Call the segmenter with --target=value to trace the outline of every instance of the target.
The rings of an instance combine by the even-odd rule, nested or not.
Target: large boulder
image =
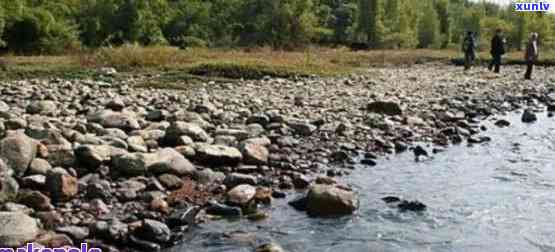
[[[537,117],[533,110],[529,109],[526,109],[523,113],[521,118],[522,122],[527,123],[531,123],[537,121]]]
[[[394,115],[402,115],[403,113],[401,106],[398,103],[389,101],[374,101],[376,102],[369,103],[367,106],[367,110],[371,112],[393,116]]]
[[[202,142],[207,142],[210,140],[210,136],[197,124],[193,123],[188,123],[180,121],[174,122],[167,128],[166,133],[164,140],[165,144],[172,145],[176,145],[179,141],[180,136],[187,136],[191,138],[195,141]]]
[[[113,168],[117,171],[123,175],[132,176],[139,176],[143,175],[147,172],[147,168],[154,162],[155,156],[154,154],[136,153],[128,153],[123,155],[119,155],[112,158],[112,162],[111,163]]]
[[[13,177],[5,175],[1,175],[3,176],[0,176],[0,203],[2,203],[15,199],[18,193],[19,189],[19,185],[15,179]]]
[[[237,148],[220,145],[200,144],[196,146],[196,159],[203,163],[207,165],[214,166],[230,165],[231,166],[237,165],[243,158],[242,154]]]
[[[116,128],[129,131],[141,129],[140,125],[134,115],[128,113],[118,112],[114,112],[110,110],[103,110],[89,115],[88,120],[91,122],[99,123],[101,125],[106,128]]]
[[[10,134],[0,142],[0,157],[5,163],[8,167],[14,171],[15,175],[19,177],[23,176],[29,167],[32,161],[36,157],[37,153],[37,142],[31,138],[20,132]]]
[[[295,119],[291,119],[287,121],[287,125],[291,128],[298,134],[302,136],[310,136],[314,133],[313,132],[317,130],[317,127],[314,125],[305,120]]]
[[[346,215],[351,214],[358,208],[359,204],[358,196],[354,192],[345,190],[332,185],[313,185],[310,189],[307,195],[307,203],[306,207],[307,213],[311,216],[324,217],[331,216]]]
[[[27,242],[32,241],[39,233],[39,228],[36,220],[21,212],[0,212],[0,245],[3,247],[19,247],[23,246]]]

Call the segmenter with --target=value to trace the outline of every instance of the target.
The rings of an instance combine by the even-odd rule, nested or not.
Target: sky
[[[510,4],[515,1],[513,0],[487,0],[487,1],[496,3],[501,4]],[[551,13],[555,13],[555,0],[541,0],[544,2],[549,2],[551,4],[550,11]],[[526,2],[533,2],[536,0],[529,0],[527,1],[523,1]],[[477,1],[479,0],[474,0]]]

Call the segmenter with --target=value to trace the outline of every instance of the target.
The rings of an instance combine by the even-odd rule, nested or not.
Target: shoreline
[[[522,103],[555,105],[555,98],[548,95],[555,90],[555,79],[548,68],[537,68],[535,79],[545,81],[524,81],[520,79],[522,69],[508,66],[500,76],[485,72],[482,68],[463,73],[461,68],[432,64],[408,68],[370,69],[368,73],[336,78],[311,78],[292,80],[271,78],[258,81],[239,81],[235,83],[204,84],[187,91],[138,89],[120,83],[112,86],[92,81],[56,81],[32,84],[24,82],[1,86],[3,131],[23,129],[24,133],[11,133],[0,141],[3,164],[3,183],[20,185],[16,192],[2,191],[10,204],[3,204],[4,211],[12,213],[18,212],[38,218],[54,232],[37,239],[37,243],[64,245],[86,241],[108,251],[115,251],[117,244],[128,242],[138,249],[158,249],[170,246],[196,217],[199,206],[204,206],[212,199],[226,199],[230,189],[246,184],[256,189],[257,196],[251,196],[241,210],[252,207],[253,198],[258,203],[270,201],[294,188],[305,189],[318,180],[333,183],[334,177],[348,174],[351,166],[355,164],[353,153],[364,153],[366,165],[371,166],[383,154],[410,150],[414,142],[427,142],[442,147],[468,139],[476,143],[488,140],[480,137],[479,116],[500,114],[522,108]],[[236,214],[238,208],[226,205],[228,199],[221,202],[220,213]],[[254,218],[265,218],[254,211]],[[36,235],[39,231],[35,230],[27,235]]]

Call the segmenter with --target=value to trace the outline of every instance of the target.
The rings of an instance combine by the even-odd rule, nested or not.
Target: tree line
[[[127,43],[137,43],[143,45],[169,45],[182,48],[203,46],[210,47],[243,47],[266,46],[283,49],[293,49],[312,44],[331,46],[348,45],[354,42],[365,42],[372,48],[458,48],[466,30],[476,32],[481,43],[484,47],[496,28],[501,28],[506,32],[509,48],[520,49],[525,41],[529,32],[539,32],[542,46],[555,48],[555,15],[542,13],[515,13],[511,6],[502,6],[491,3],[462,0],[0,0],[0,47],[5,51],[26,54],[36,53],[47,54],[57,54],[77,49],[121,45]]]

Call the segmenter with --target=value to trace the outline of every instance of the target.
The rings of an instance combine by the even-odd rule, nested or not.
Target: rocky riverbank
[[[373,166],[380,155],[412,150],[417,157],[429,155],[430,151],[415,143],[433,143],[435,151],[460,142],[479,143],[489,140],[479,122],[482,118],[522,108],[528,108],[522,119],[533,123],[533,112],[545,104],[549,110],[555,110],[555,76],[550,68],[539,68],[533,81],[522,81],[520,68],[507,67],[504,74],[497,75],[478,69],[465,73],[459,68],[441,65],[419,65],[411,68],[372,69],[366,73],[340,78],[312,78],[292,80],[266,78],[258,81],[238,81],[234,83],[206,83],[184,91],[137,89],[135,80],[113,83],[85,80],[28,80],[6,83],[0,86],[0,139],[1,208],[0,245],[16,247],[30,241],[49,247],[69,246],[87,242],[106,251],[129,250],[158,250],[178,242],[189,226],[216,216],[261,219],[266,214],[256,209],[259,204],[271,204],[272,198],[280,198],[296,189],[308,189],[307,197],[297,202],[312,216],[332,216],[352,213],[358,206],[357,195],[348,186],[337,183],[334,177],[345,175],[357,165]],[[506,122],[498,121],[497,126],[507,126]]]

